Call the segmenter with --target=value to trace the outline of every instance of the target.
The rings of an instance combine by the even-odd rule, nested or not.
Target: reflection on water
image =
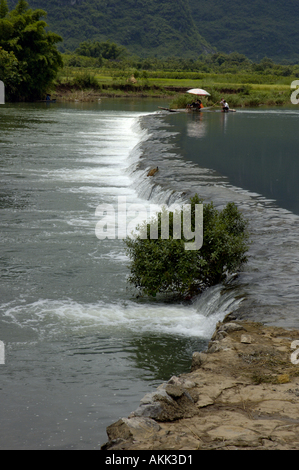
[[[197,128],[195,120],[184,114],[167,117],[168,122],[172,124],[172,131],[177,132],[177,149],[178,153],[202,167],[212,169],[227,177],[232,185],[257,193],[269,199],[275,200],[278,205],[299,214],[299,195],[297,182],[299,171],[298,147],[299,143],[298,131],[299,111],[293,108],[284,110],[279,108],[275,110],[267,109],[260,109],[259,111],[238,109],[236,113],[225,114],[227,113],[208,112],[202,113]],[[201,136],[200,146],[197,140]],[[188,131],[190,125],[193,132]],[[206,129],[203,135],[202,129]]]
[[[203,113],[193,113],[192,118],[193,119],[188,119],[187,124],[187,133],[188,137],[200,139],[204,137],[207,133],[207,123],[203,118]]]

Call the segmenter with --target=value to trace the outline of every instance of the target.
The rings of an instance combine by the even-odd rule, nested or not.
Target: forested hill
[[[203,37],[219,51],[228,53],[236,51],[257,62],[266,56],[279,63],[284,59],[292,61],[299,60],[299,30],[298,26],[299,16],[299,0],[294,0],[189,0],[192,15],[199,30]]]
[[[166,56],[194,57],[203,52],[211,52],[214,50],[200,35],[193,21],[189,6],[189,0],[128,0],[27,0],[32,9],[40,8],[48,12],[47,22],[51,30],[61,35],[64,39],[63,48],[73,50],[82,42],[88,40],[96,40],[101,41],[110,40],[126,47],[129,52],[142,56],[157,55],[157,57]],[[15,6],[17,0],[8,0],[9,6]]]
[[[27,0],[32,8],[42,8],[48,12],[47,21],[51,30],[64,37],[63,49],[74,50],[82,41],[91,40],[103,41],[108,40],[124,46],[131,52],[144,57],[151,56],[164,57],[168,56],[195,57],[202,52],[211,51],[215,48],[219,51],[229,53],[234,51],[244,54],[254,61],[258,61],[266,56],[280,63],[283,59],[294,61],[299,59],[299,0],[293,0],[220,0],[50,0]],[[18,0],[8,0],[9,7],[14,6]]]

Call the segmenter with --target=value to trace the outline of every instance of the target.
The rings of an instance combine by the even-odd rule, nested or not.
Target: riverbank
[[[228,315],[223,322],[218,324],[207,350],[193,353],[191,372],[174,377],[143,398],[138,409],[131,413],[128,418],[122,418],[107,428],[108,442],[102,446],[102,450],[209,450],[216,449],[239,450],[284,450],[299,449],[299,365],[295,364],[297,355],[292,348],[293,341],[299,340],[299,331],[267,326],[257,323],[236,320]]]
[[[61,84],[56,86],[52,93],[54,99],[61,102],[74,102],[78,101],[83,102],[96,102],[104,98],[160,98],[158,99],[172,98],[177,94],[178,90],[177,88],[172,89],[171,87],[165,87],[138,86],[131,84],[126,84],[125,86],[115,85],[114,86],[110,85],[97,87],[81,88],[77,86],[67,84],[62,86]]]
[[[104,84],[99,84],[99,86],[80,86],[69,83],[56,85],[52,93],[52,97],[58,101],[63,102],[96,102],[104,98],[150,98],[165,99],[169,100],[170,107],[180,109],[185,107],[194,100],[194,96],[186,93],[190,87],[175,85],[165,85],[146,83],[137,83],[128,82],[122,84],[118,83]],[[211,95],[207,98],[203,98],[204,106],[211,106],[217,103],[224,97],[229,103],[230,107],[236,108],[241,107],[274,106],[281,106],[290,104],[290,98],[291,94],[290,89],[283,86],[252,85],[218,84],[211,84],[205,87]]]

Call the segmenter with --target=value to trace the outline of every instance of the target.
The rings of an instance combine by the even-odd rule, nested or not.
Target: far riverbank
[[[194,96],[186,93],[189,87],[173,86],[166,86],[151,84],[128,83],[122,84],[117,83],[106,85],[102,84],[98,86],[90,87],[80,86],[68,83],[57,85],[52,93],[52,98],[62,102],[96,102],[103,98],[153,98],[169,100],[169,106],[173,108],[182,108],[194,100]],[[219,84],[205,87],[210,94],[209,98],[203,98],[204,106],[211,106],[219,102],[221,98],[225,98],[233,108],[244,107],[271,106],[282,106],[290,104],[291,90],[284,87],[254,87],[251,85],[240,85]]]

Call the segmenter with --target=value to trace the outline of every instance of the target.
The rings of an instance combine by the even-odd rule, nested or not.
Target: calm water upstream
[[[107,440],[105,427],[136,409],[143,395],[171,376],[189,369],[192,352],[205,348],[217,322],[233,310],[237,315],[287,327],[299,327],[298,305],[299,295],[299,241],[298,136],[299,112],[296,108],[243,110],[225,116],[220,113],[206,113],[201,116],[188,114],[169,114],[157,111],[160,102],[147,101],[104,100],[98,104],[8,105],[0,106],[0,215],[1,219],[0,310],[0,340],[5,343],[5,365],[0,365],[1,384],[0,389],[0,449],[96,449]],[[105,203],[116,204],[118,196],[126,196],[128,203],[159,204],[185,201],[195,192],[219,206],[234,200],[249,218],[252,237],[249,263],[241,274],[224,288],[217,286],[190,304],[171,305],[157,301],[135,300],[127,286],[127,260],[122,239],[99,241],[95,235],[97,205]],[[158,164],[160,171],[154,178],[147,178],[147,169]]]

